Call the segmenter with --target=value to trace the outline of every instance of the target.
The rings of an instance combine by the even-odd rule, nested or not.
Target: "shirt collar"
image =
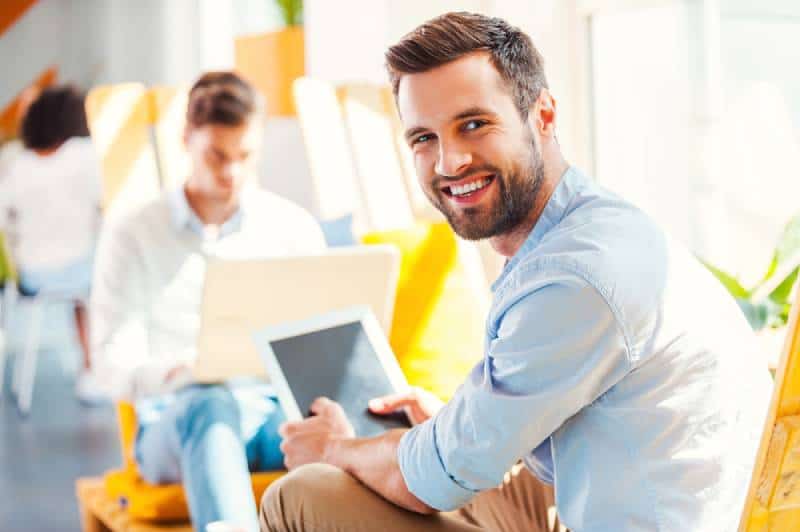
[[[176,230],[180,231],[187,229],[196,234],[202,236],[207,236],[207,231],[206,226],[193,210],[188,202],[183,185],[181,185],[170,191],[168,198],[173,223]],[[240,230],[243,216],[243,205],[246,194],[242,193],[240,197],[240,206],[229,219],[221,225],[215,238],[221,238],[227,236]]]
[[[492,291],[496,290],[518,263],[536,247],[547,233],[562,220],[568,209],[572,199],[585,185],[588,178],[574,167],[569,167],[564,173],[531,232],[513,257],[507,260],[502,272],[492,285]]]

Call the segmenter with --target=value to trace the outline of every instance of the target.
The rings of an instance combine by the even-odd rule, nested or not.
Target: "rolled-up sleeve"
[[[467,502],[475,495],[475,491],[462,487],[446,470],[439,454],[435,436],[436,427],[435,423],[428,422],[416,426],[404,434],[401,440],[398,454],[399,466],[409,491],[432,508],[443,510],[459,507]]]
[[[511,466],[538,446],[571,417],[602,395],[629,371],[628,344],[616,314],[599,292],[580,276],[570,273],[558,273],[539,277],[518,285],[496,308],[498,315],[486,354],[454,396],[436,416],[405,433],[398,448],[398,463],[408,489],[423,502],[439,511],[449,511],[464,505],[478,492],[498,486]]]

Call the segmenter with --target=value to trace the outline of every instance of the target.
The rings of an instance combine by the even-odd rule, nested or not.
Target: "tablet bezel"
[[[368,306],[356,306],[319,315],[310,318],[286,323],[266,328],[253,334],[254,339],[257,344],[272,384],[288,421],[298,421],[304,418],[272,348],[272,342],[353,323],[360,323],[389,381],[397,394],[409,389],[408,383],[378,321]]]

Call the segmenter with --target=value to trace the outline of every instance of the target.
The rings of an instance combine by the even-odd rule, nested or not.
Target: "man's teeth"
[[[480,189],[484,187],[490,183],[490,179],[484,179],[470,183],[460,186],[450,186],[450,191],[452,195],[456,196],[460,196],[465,195]]]

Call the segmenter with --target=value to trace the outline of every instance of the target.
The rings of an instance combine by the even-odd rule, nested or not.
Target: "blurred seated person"
[[[183,482],[194,527],[203,532],[209,522],[224,521],[245,530],[258,530],[256,507],[248,471],[282,469],[283,461],[277,427],[285,419],[268,384],[253,381],[208,385],[193,382],[191,368],[196,355],[204,277],[208,258],[246,259],[321,252],[325,247],[323,233],[311,215],[297,205],[257,187],[255,163],[262,141],[263,119],[255,89],[232,72],[216,72],[204,74],[190,89],[184,141],[192,166],[184,184],[105,226],[99,242],[91,306],[97,371],[115,397],[135,402],[139,427],[134,450],[141,476],[152,484]]]
[[[23,295],[50,294],[73,300],[75,321],[84,361],[84,369],[76,382],[77,397],[87,403],[99,402],[103,397],[90,371],[89,340],[87,313],[83,302],[89,298],[94,250],[100,217],[100,164],[89,136],[84,108],[84,94],[75,87],[67,85],[46,89],[33,100],[23,117],[20,131],[24,149],[9,162],[0,185],[0,226],[7,234],[11,242],[12,254],[20,272],[20,291]]]

